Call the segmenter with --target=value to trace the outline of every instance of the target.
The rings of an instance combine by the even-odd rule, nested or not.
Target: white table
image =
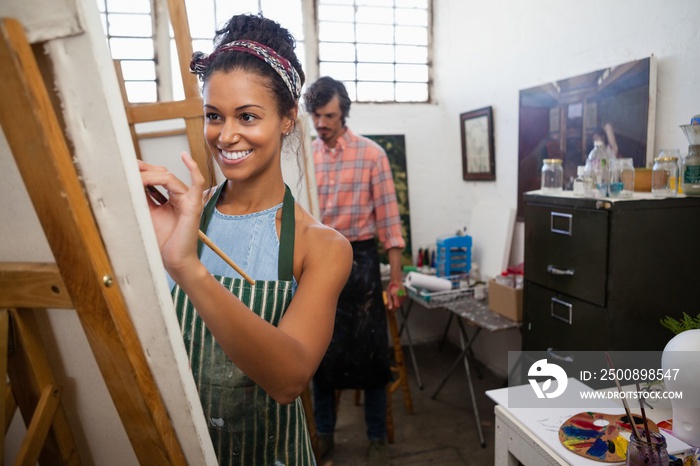
[[[533,418],[532,409],[522,408],[513,409],[507,406],[507,390],[526,388],[530,389],[529,385],[488,391],[485,393],[497,403],[495,407],[495,457],[494,466],[517,466],[519,462],[526,466],[560,465],[565,466],[599,466],[603,464],[621,465],[625,463],[603,463],[585,458],[569,451],[560,444],[555,432],[547,432],[533,421],[534,417],[552,416],[553,425],[557,424],[557,419],[565,419],[583,410],[574,408],[568,413],[560,408],[549,413],[538,412]],[[654,408],[645,410],[649,419],[658,422],[672,418],[670,403],[659,402]],[[677,454],[689,448],[686,444],[664,433],[667,438],[670,453]],[[610,407],[606,412],[624,412],[622,405],[610,399]],[[570,379],[570,384],[584,385],[574,379]],[[633,408],[632,412],[639,412]]]

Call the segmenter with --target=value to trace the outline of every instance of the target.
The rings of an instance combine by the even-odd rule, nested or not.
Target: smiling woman
[[[170,196],[163,205],[148,200],[165,267],[171,279],[175,307],[219,463],[311,465],[314,459],[300,394],[306,389],[331,340],[337,298],[349,275],[353,251],[344,236],[322,224],[295,202],[282,177],[281,154],[284,140],[304,137],[297,119],[298,102],[305,76],[294,52],[294,39],[285,28],[263,16],[236,15],[217,32],[212,54],[194,53],[190,69],[202,79],[206,142],[226,181],[204,193],[204,177],[187,153],[182,156],[193,183],[187,186],[165,168],[140,162],[141,174],[144,186],[165,186]],[[197,240],[198,231],[202,231],[255,281],[252,285]]]

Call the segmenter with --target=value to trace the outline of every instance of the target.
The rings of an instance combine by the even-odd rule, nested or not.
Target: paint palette
[[[562,424],[559,429],[559,439],[565,448],[581,456],[594,460],[604,462],[620,462],[625,461],[629,435],[632,431],[632,427],[626,414],[618,414],[614,415],[594,412],[582,412],[571,417]],[[642,416],[632,416],[639,430],[644,428]],[[653,421],[648,420],[650,431],[659,431],[657,426]]]

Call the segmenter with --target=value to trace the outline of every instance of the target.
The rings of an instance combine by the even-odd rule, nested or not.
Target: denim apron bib
[[[287,406],[279,404],[231,362],[206,327],[184,292],[176,284],[172,292],[178,319],[215,451],[220,465],[269,465],[306,466],[315,464],[303,407],[300,397]],[[217,280],[255,313],[276,327],[293,297],[294,200],[287,186],[283,205],[277,282],[257,280],[253,286],[244,279],[213,275]],[[206,205],[200,223],[200,229],[205,233],[216,204],[223,189],[223,184]],[[198,253],[201,257],[202,242],[198,246]]]

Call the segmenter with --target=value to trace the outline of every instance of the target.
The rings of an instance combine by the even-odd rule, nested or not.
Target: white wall
[[[662,147],[678,147],[686,154],[688,145],[679,125],[688,123],[691,116],[700,112],[700,5],[697,0],[617,0],[613,2],[606,0],[532,0],[525,2],[510,0],[479,1],[475,0],[434,0],[434,93],[437,105],[353,105],[348,123],[355,132],[367,134],[404,133],[407,139],[407,156],[413,243],[415,248],[433,245],[437,235],[452,231],[469,220],[471,207],[493,197],[515,208],[517,198],[518,108],[519,90],[549,82],[655,55],[658,63],[658,86],[655,153]],[[462,180],[459,113],[493,105],[496,166],[496,182],[466,182]],[[516,231],[510,263],[522,262],[522,232]]]
[[[518,112],[519,90],[654,55],[658,64],[655,153],[662,147],[678,147],[685,155],[688,143],[679,127],[700,111],[700,0],[589,0],[585,2],[574,0],[492,0],[434,0],[434,104],[354,104],[347,124],[359,134],[404,134],[406,139],[413,250],[434,245],[436,237],[469,224],[471,209],[480,202],[497,201],[515,208],[517,203]],[[493,106],[496,165],[496,182],[466,182],[462,180],[459,113],[487,106]],[[490,348],[520,349],[520,338],[518,332],[504,332],[481,338],[475,345],[479,358],[500,373],[505,373],[505,351],[493,352]],[[414,340],[421,342],[439,339],[445,320],[443,316],[414,307],[411,318]],[[523,225],[517,222],[509,263],[516,264],[523,260]],[[458,341],[453,332],[450,339]]]
[[[678,147],[685,156],[688,143],[679,127],[700,111],[700,2],[696,0],[590,0],[583,2],[575,0],[492,0],[434,0],[434,93],[437,105],[353,105],[349,124],[355,132],[367,134],[402,133],[406,135],[412,238],[414,249],[433,245],[436,237],[468,223],[473,205],[494,198],[515,208],[517,200],[518,112],[520,90],[654,55],[658,64],[655,153],[662,147]],[[493,106],[496,167],[496,182],[466,182],[462,180],[459,113],[488,106]],[[519,332],[504,332],[480,336],[475,345],[477,356],[499,373],[505,374],[507,353],[492,348],[520,349]],[[435,314],[435,310],[422,312],[414,306],[411,317],[414,340],[422,341],[439,338],[445,316]],[[514,264],[523,261],[523,224],[517,222],[509,263]],[[457,333],[451,332],[451,340],[457,342]]]

